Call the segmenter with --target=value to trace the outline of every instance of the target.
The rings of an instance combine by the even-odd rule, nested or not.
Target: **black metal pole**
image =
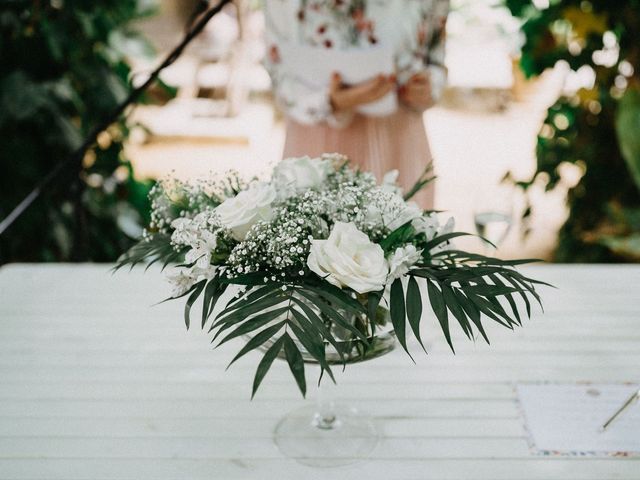
[[[79,173],[82,169],[82,162],[86,151],[95,144],[98,135],[116,121],[126,110],[129,106],[137,102],[146,89],[156,81],[162,71],[176,61],[191,42],[204,28],[210,20],[234,0],[220,0],[217,5],[208,9],[195,21],[182,40],[165,58],[161,64],[150,74],[148,79],[140,86],[132,90],[128,96],[110,115],[94,128],[84,141],[81,146],[64,160],[56,165],[16,207],[0,223],[0,236],[24,213],[59,174],[67,168],[74,165]]]
[[[71,200],[73,204],[74,216],[73,248],[71,254],[71,261],[76,262],[86,262],[89,258],[89,234],[87,222],[87,213],[83,201],[83,196],[85,189],[85,185],[80,176],[79,171],[76,179],[75,177],[71,189]]]

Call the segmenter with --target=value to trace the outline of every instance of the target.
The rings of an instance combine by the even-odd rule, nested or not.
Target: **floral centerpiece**
[[[489,342],[482,322],[485,318],[511,329],[521,323],[523,309],[530,316],[530,299],[540,300],[534,286],[540,282],[524,276],[513,267],[528,261],[506,261],[456,250],[452,241],[465,233],[454,232],[452,219],[441,226],[436,212],[423,211],[409,199],[429,181],[428,171],[404,197],[391,171],[379,185],[373,175],[350,167],[347,157],[333,153],[319,158],[289,158],[277,164],[269,181],[242,182],[236,174],[219,181],[208,180],[193,184],[173,180],[159,183],[152,191],[152,222],[141,241],[122,257],[119,267],[142,262],[176,264],[169,278],[173,285],[172,299],[186,297],[185,322],[189,329],[190,312],[197,299],[202,297],[201,327],[206,327],[220,345],[240,336],[248,339],[231,363],[255,348],[264,352],[253,381],[253,397],[276,357],[285,358],[302,393],[306,393],[305,360],[319,364],[321,373],[333,377],[332,364],[369,358],[380,348],[381,330],[392,331],[406,352],[409,328],[422,346],[420,331],[425,296],[452,351],[451,329],[456,322],[470,340],[478,333]]]

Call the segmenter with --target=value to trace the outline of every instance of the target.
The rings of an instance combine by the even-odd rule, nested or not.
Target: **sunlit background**
[[[565,75],[562,69],[548,73],[541,79],[528,82],[517,71],[517,57],[520,44],[519,23],[506,8],[496,6],[496,1],[457,1],[448,22],[447,66],[449,70],[449,87],[443,102],[426,113],[425,120],[436,163],[437,181],[436,207],[456,217],[459,228],[474,232],[474,207],[482,208],[483,199],[494,195],[506,172],[525,178],[534,173],[536,136],[547,109],[560,93]],[[142,135],[130,144],[129,153],[139,176],[153,178],[171,174],[186,178],[233,168],[248,176],[265,171],[268,165],[281,158],[284,138],[284,125],[271,100],[269,76],[260,63],[265,52],[262,40],[263,20],[261,11],[248,5],[238,13],[233,7],[212,21],[205,34],[189,52],[163,75],[165,82],[178,88],[178,97],[166,105],[140,108],[135,117],[150,130],[151,135]],[[536,195],[535,204],[541,214],[532,219],[531,234],[524,240],[518,222],[523,205],[512,188],[514,224],[500,249],[503,256],[530,256],[551,258],[558,229],[566,217],[562,192],[552,196]],[[160,14],[140,25],[159,53],[174,45],[181,37],[181,27],[187,20],[180,12],[189,12],[182,1],[164,0]],[[482,243],[471,240],[465,247],[483,249]],[[143,72],[145,63],[138,61],[136,68]],[[567,182],[575,182],[575,175],[567,175]],[[509,190],[504,183],[500,189]]]
[[[435,159],[437,178],[436,208],[456,217],[458,229],[476,232],[476,223],[488,214],[502,214],[507,221],[491,227],[507,231],[497,254],[502,257],[533,257],[561,261],[631,261],[639,259],[640,197],[632,172],[638,173],[638,144],[623,147],[640,109],[630,92],[637,92],[638,33],[622,27],[640,18],[637,6],[612,6],[610,12],[595,11],[590,2],[470,0],[454,0],[448,24],[447,61],[449,82],[443,101],[425,114],[425,122]],[[143,195],[150,183],[132,184],[127,160],[137,181],[154,180],[170,175],[187,178],[233,169],[248,177],[260,175],[283,155],[284,121],[272,102],[269,77],[261,63],[264,54],[263,21],[259,1],[240,0],[216,17],[176,63],[161,74],[162,83],[119,124],[100,135],[97,148],[86,155],[81,176],[87,187],[83,195],[90,238],[84,242],[85,255],[77,255],[78,234],[73,225],[73,209],[82,203],[53,193],[60,205],[59,213],[48,213],[42,202],[33,206],[54,226],[52,237],[25,248],[24,236],[31,238],[36,220],[22,219],[2,239],[1,262],[25,260],[113,260],[140,231],[145,215]],[[3,188],[2,217],[29,191],[29,186],[88,130],[92,122],[112,106],[75,98],[84,94],[119,100],[130,84],[139,85],[161,58],[181,39],[196,1],[164,0],[156,2],[108,1],[122,6],[121,17],[114,18],[111,32],[88,28],[108,7],[88,6],[73,19],[55,28],[62,29],[86,22],[86,44],[105,57],[95,71],[111,67],[118,75],[107,73],[100,85],[108,93],[77,85],[92,72],[58,71],[50,78],[25,63],[24,70],[35,88],[53,80],[63,91],[60,110],[70,118],[63,127],[70,131],[68,145],[49,147],[44,136],[42,151],[21,150],[9,141],[3,148],[3,170],[23,153],[26,161],[34,161],[44,150],[51,153],[33,172],[20,172],[8,195]],[[4,139],[13,132],[8,119],[29,124],[33,142],[45,127],[24,114],[24,106],[10,104],[2,125]],[[43,44],[55,50],[55,37],[66,33],[38,26],[17,16],[17,30],[25,38],[41,35]],[[46,57],[50,63],[61,63],[67,49],[82,48],[71,34],[59,43],[61,59]],[[615,125],[618,102],[632,112],[626,130]],[[465,248],[486,252],[488,247],[475,238],[461,242]],[[64,10],[63,2],[52,2],[44,11]],[[1,74],[5,83],[21,81],[10,74]],[[598,168],[607,172],[597,185]],[[17,102],[7,92],[3,102]],[[585,176],[591,167],[596,179]],[[105,238],[100,228],[112,230]]]

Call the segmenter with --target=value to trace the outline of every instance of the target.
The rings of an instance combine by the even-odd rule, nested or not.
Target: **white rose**
[[[399,247],[388,259],[390,271],[389,278],[392,280],[399,278],[405,275],[409,270],[421,257],[422,250],[418,251],[414,245],[411,244],[404,247]]]
[[[306,190],[323,187],[322,186],[331,170],[331,165],[329,160],[313,158],[306,156],[297,158],[288,158],[283,160],[275,167],[272,178],[272,182],[280,194],[286,197],[291,196]]]
[[[276,198],[276,190],[270,185],[261,183],[254,185],[248,189],[240,192],[237,196],[225,200],[222,204],[215,208],[215,212],[221,225],[222,226],[231,230],[233,236],[236,240],[241,241],[245,238],[247,233],[253,225],[260,221],[269,221],[273,216],[273,211],[272,204]]]
[[[313,240],[307,264],[311,270],[330,283],[339,287],[348,287],[359,293],[383,290],[389,270],[382,248],[378,245],[372,242],[366,234],[357,229],[353,223],[336,222],[327,240]]]

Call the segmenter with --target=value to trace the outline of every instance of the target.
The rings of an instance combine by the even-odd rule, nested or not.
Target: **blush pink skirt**
[[[340,153],[348,156],[355,165],[359,166],[361,170],[373,172],[380,181],[387,171],[395,169],[399,170],[399,183],[406,191],[412,187],[432,158],[421,113],[414,112],[403,109],[390,116],[384,117],[366,117],[358,114],[347,127],[339,129],[330,127],[326,124],[314,125],[303,125],[288,119],[284,154],[285,158],[295,156],[318,156],[323,153]],[[433,209],[434,197],[434,187],[432,183],[413,198],[423,209]]]

